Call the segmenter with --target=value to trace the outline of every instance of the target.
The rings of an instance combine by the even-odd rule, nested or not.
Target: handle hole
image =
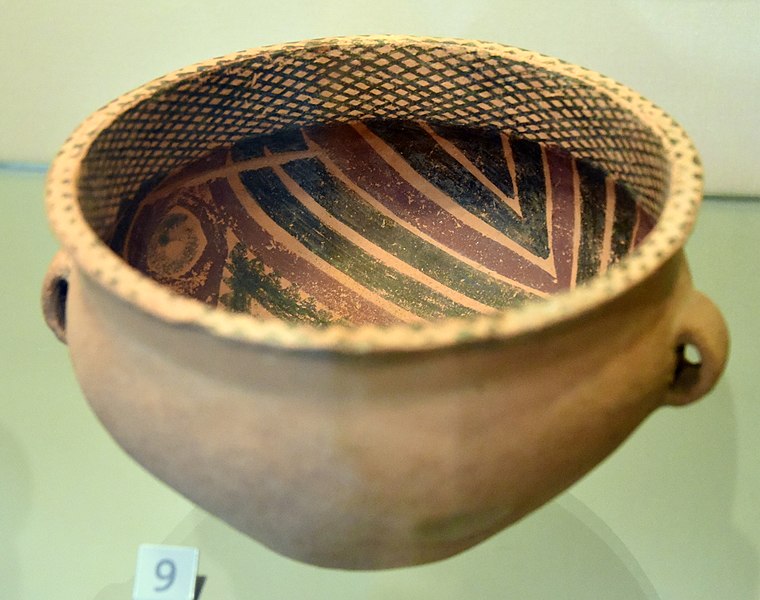
[[[676,364],[671,388],[677,390],[684,391],[692,388],[699,381],[699,371],[702,365],[703,358],[700,350],[695,344],[689,343],[684,343],[676,347]]]
[[[702,356],[698,347],[695,344],[687,343],[680,346],[679,349],[680,359],[689,364],[695,366],[701,366],[702,362]]]
[[[66,306],[68,290],[68,281],[63,278],[56,278],[53,283],[52,288],[52,293],[51,298],[53,305],[56,320],[61,331],[65,331],[66,325]]]

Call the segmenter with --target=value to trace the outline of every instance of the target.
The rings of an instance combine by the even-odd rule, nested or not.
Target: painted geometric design
[[[361,121],[373,118],[496,128],[539,143],[549,143],[581,159],[604,165],[606,171],[629,187],[652,214],[658,216],[668,183],[662,141],[654,130],[631,116],[628,108],[593,85],[532,63],[523,53],[493,53],[488,45],[423,39],[354,38],[350,40],[318,40],[303,45],[283,46],[250,56],[244,52],[203,66],[175,81],[158,81],[144,89],[148,95],[126,111],[94,140],[83,159],[78,188],[85,219],[101,238],[111,243],[117,220],[134,196],[183,165],[199,159],[213,149],[235,143],[247,137],[315,123]]]
[[[111,244],[131,265],[180,293],[229,310],[257,316],[322,325],[331,323],[374,324],[410,323],[494,312],[571,288],[610,268],[639,244],[655,223],[626,187],[595,167],[564,152],[493,129],[434,124],[429,122],[375,119],[284,130],[275,134],[252,136],[211,153],[161,182],[123,212]]]

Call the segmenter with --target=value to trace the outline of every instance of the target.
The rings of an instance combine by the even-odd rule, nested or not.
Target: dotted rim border
[[[373,352],[435,349],[466,342],[504,339],[533,332],[581,315],[626,292],[654,272],[682,248],[693,227],[702,197],[702,172],[696,149],[686,133],[669,115],[631,89],[594,71],[542,54],[500,44],[468,40],[398,36],[356,36],[303,41],[242,51],[188,66],[161,77],[123,95],[90,115],[68,138],[51,165],[46,184],[46,209],[50,224],[73,263],[108,292],[156,318],[174,324],[195,327],[217,337],[271,347],[306,350],[326,350],[357,354]],[[661,139],[670,167],[669,191],[656,227],[635,251],[613,268],[571,291],[560,292],[541,302],[532,302],[491,315],[450,319],[417,325],[317,327],[230,313],[174,293],[128,265],[103,242],[85,220],[77,201],[77,184],[81,162],[96,137],[120,115],[163,88],[209,69],[220,68],[262,54],[276,55],[297,52],[323,45],[335,48],[387,45],[476,50],[487,55],[522,61],[591,85],[648,126]]]

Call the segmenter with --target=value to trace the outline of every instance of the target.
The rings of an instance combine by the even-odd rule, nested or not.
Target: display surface
[[[632,91],[587,70],[513,48],[483,43],[392,37],[322,40],[240,53],[181,71],[145,86],[97,112],[74,133],[50,170],[47,213],[64,248],[45,278],[44,307],[50,327],[69,344],[77,376],[92,407],[115,439],[149,470],[203,507],[277,551],[306,562],[340,568],[377,569],[439,560],[470,548],[540,506],[605,458],[648,414],[663,404],[686,404],[709,392],[722,371],[728,346],[725,325],[715,305],[693,288],[682,250],[701,200],[701,172],[689,138],[668,116]],[[417,190],[406,220],[354,176],[343,179],[342,197],[334,165],[347,155],[328,152],[335,139],[345,147],[357,132],[390,148],[397,185],[384,185],[385,201],[399,203],[403,186]],[[213,203],[214,210],[255,212],[252,226],[235,229],[232,220],[204,212],[204,194],[225,193],[243,191]],[[282,233],[265,243],[240,240],[272,220]],[[500,202],[460,192],[469,175]],[[345,287],[343,313],[329,305],[330,285]],[[548,281],[525,263],[541,255],[551,263]],[[269,259],[277,253],[298,266],[286,277]],[[423,225],[432,209],[431,194],[451,207]],[[440,238],[455,215],[459,226],[443,249]],[[562,237],[572,240],[570,258],[559,256]],[[535,185],[542,174],[544,198],[525,192]],[[282,146],[286,152],[306,152],[280,165]],[[383,181],[378,166],[364,175],[368,181]],[[699,363],[685,358],[685,346],[697,348]],[[375,225],[384,213],[390,237]],[[223,176],[207,176],[222,159]],[[573,213],[571,228],[557,215]]]

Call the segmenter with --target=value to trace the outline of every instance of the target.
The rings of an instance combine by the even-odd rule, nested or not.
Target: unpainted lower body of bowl
[[[203,508],[276,551],[310,564],[347,569],[380,569],[424,563],[452,556],[482,541],[546,502],[597,464],[665,400],[678,403],[694,397],[673,385],[680,358],[676,347],[680,330],[688,324],[719,330],[714,310],[692,312],[693,288],[681,253],[641,285],[602,309],[532,335],[499,342],[464,345],[456,349],[360,355],[285,351],[209,337],[201,330],[179,327],[132,310],[76,271],[71,274],[66,308],[68,340],[77,376],[94,411],[121,446],[151,472]]]

